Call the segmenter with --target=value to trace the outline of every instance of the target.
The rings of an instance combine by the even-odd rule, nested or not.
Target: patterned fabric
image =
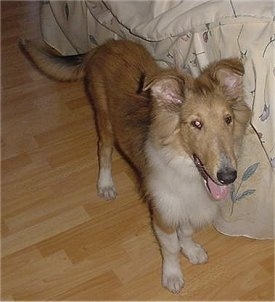
[[[229,57],[240,57],[245,65],[246,74],[245,79],[246,99],[253,112],[251,126],[245,139],[242,155],[239,161],[239,177],[231,189],[231,194],[228,200],[220,203],[222,214],[215,223],[216,228],[223,233],[236,236],[241,235],[256,238],[274,238],[274,208],[275,196],[274,191],[275,183],[274,179],[275,161],[275,69],[275,33],[274,12],[273,1],[243,1],[237,0],[203,1],[188,1],[182,0],[155,1],[43,1],[41,13],[41,27],[45,41],[64,55],[68,55],[86,52],[110,38],[135,40],[141,42],[162,66],[173,66],[191,73],[196,77],[203,68],[213,61]]]

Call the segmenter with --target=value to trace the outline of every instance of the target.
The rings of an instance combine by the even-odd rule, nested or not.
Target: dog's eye
[[[226,115],[224,119],[226,124],[228,125],[232,123],[232,116],[228,115],[227,116]]]
[[[195,128],[199,129],[199,130],[203,127],[203,123],[199,120],[195,120],[191,122],[191,125]]]

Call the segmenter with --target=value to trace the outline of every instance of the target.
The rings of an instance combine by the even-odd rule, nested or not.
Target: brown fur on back
[[[144,155],[138,156],[137,152],[143,152],[143,146],[147,137],[148,129],[150,125],[150,115],[152,104],[148,94],[142,90],[145,82],[161,71],[154,60],[142,46],[128,41],[116,41],[114,44],[112,41],[98,48],[91,58],[91,62],[87,66],[86,74],[87,72],[86,85],[97,112],[105,112],[111,122],[112,132],[116,142],[125,155],[138,167],[142,170],[144,166]]]

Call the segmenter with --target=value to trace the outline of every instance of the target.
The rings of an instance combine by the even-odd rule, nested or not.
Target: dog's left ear
[[[243,83],[244,67],[240,60],[238,59],[225,59],[220,61],[215,65],[214,70],[214,76],[222,87],[225,95],[231,98],[237,98],[242,96],[243,94]]]
[[[159,75],[155,77],[147,84],[145,86],[142,90],[146,91],[150,90],[151,95],[156,101],[160,105],[170,106],[175,107],[179,106],[183,103],[184,99],[184,90],[183,92],[184,84],[184,79],[175,75],[163,74],[164,75]]]

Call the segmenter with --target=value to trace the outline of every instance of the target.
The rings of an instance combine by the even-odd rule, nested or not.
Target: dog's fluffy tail
[[[41,43],[34,42],[27,40],[21,39],[19,43],[20,47],[30,60],[44,73],[51,78],[60,81],[75,81],[81,79],[85,76],[85,61],[86,55],[61,56],[55,53],[44,45],[41,45]]]

